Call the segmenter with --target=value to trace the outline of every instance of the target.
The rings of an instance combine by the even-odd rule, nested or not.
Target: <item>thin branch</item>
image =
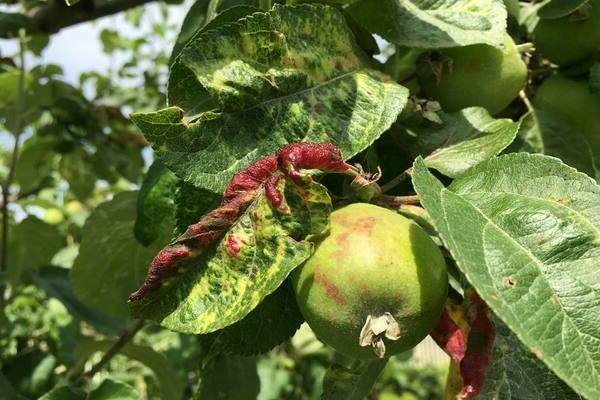
[[[45,5],[38,9],[31,19],[32,23],[27,33],[54,33],[64,28],[81,23],[91,21],[103,17],[115,14],[157,0],[117,0],[102,2],[102,5],[96,5],[94,0],[84,0],[71,7],[67,6],[64,0],[49,0]]]
[[[374,198],[372,203],[382,206],[390,208],[397,208],[402,205],[419,204],[420,202],[420,196],[418,195],[397,196],[381,195]]]
[[[519,93],[519,95],[521,99],[527,108],[528,111],[530,112],[534,110],[533,106],[526,93],[523,89]]]
[[[142,329],[144,325],[144,321],[140,319],[135,322],[131,327],[121,334],[117,341],[106,351],[98,363],[93,366],[89,371],[82,375],[79,379],[86,378],[90,379],[98,372],[102,369],[120,352],[123,347],[131,341],[138,332]]]
[[[385,184],[381,186],[382,192],[386,193],[401,183],[409,177],[411,172],[410,173],[411,168],[409,168]]]
[[[20,70],[15,112],[16,113],[14,125],[12,130],[14,134],[14,144],[8,168],[8,173],[5,181],[2,185],[2,240],[0,248],[1,259],[0,260],[0,271],[7,271],[8,249],[8,244],[9,212],[8,208],[10,200],[10,195],[9,190],[15,175],[16,166],[18,158],[20,139],[24,122],[23,117],[25,106],[25,39],[25,32],[21,29],[19,37],[20,48],[19,52],[20,66]],[[2,288],[0,295],[0,302],[4,302],[4,289]]]

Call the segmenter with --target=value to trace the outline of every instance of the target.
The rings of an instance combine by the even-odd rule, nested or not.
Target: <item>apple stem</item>
[[[407,169],[397,176],[385,184],[381,187],[383,193],[385,193],[389,191],[401,183],[408,178],[411,174],[412,167]]]
[[[390,208],[397,208],[403,205],[418,204],[420,203],[420,196],[418,195],[396,196],[392,196],[383,194],[373,199],[374,204]]]

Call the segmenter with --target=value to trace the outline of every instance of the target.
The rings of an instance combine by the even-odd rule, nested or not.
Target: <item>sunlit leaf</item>
[[[357,20],[371,31],[380,35],[392,43],[403,46],[429,49],[462,46],[474,44],[487,44],[498,47],[502,47],[503,41],[503,34],[506,28],[507,12],[502,0],[443,0],[439,1],[421,0],[358,0],[349,6],[348,10]]]
[[[572,388],[585,397],[598,398],[600,394],[600,324],[600,282],[597,265],[600,260],[600,187],[592,179],[551,157],[521,153],[505,155],[482,163],[465,173],[446,188],[427,170],[422,159],[417,159],[413,168],[413,182],[422,204],[430,214],[444,243],[469,281],[489,306],[531,351]]]
[[[316,182],[307,187],[299,186],[283,178],[279,183],[284,186],[283,191],[289,211],[285,212],[275,211],[261,190],[257,198],[217,244],[215,248],[209,248],[198,256],[190,258],[178,266],[179,274],[161,282],[161,288],[147,294],[145,298],[131,303],[132,312],[137,316],[153,319],[172,330],[187,333],[209,333],[233,324],[248,314],[268,295],[278,288],[290,272],[310,256],[313,245],[304,239],[309,235],[323,233],[328,227],[331,203],[327,190]]]
[[[457,113],[447,114],[442,112],[438,113],[442,123],[437,123],[425,120],[418,126],[405,128],[408,134],[414,137],[413,142],[410,147],[414,155],[423,155],[427,167],[436,169],[449,177],[455,177],[479,163],[497,155],[513,141],[520,124],[509,119],[494,119],[484,108],[474,107],[465,109]]]
[[[273,152],[286,143],[302,141],[331,142],[338,145],[347,159],[367,147],[389,127],[406,104],[408,91],[368,66],[372,63],[357,45],[340,12],[330,7],[314,5],[276,7],[268,13],[256,13],[236,23],[200,34],[186,46],[172,70],[169,83],[170,103],[175,106],[155,113],[133,114],[132,118],[152,144],[159,158],[180,177],[197,186],[221,192],[233,174],[260,157]],[[218,107],[213,111],[197,110],[198,99],[174,101],[176,93],[193,94],[199,84],[206,90]]]
[[[285,283],[268,296],[253,310],[241,320],[225,328],[205,336],[202,341],[211,347],[211,351],[227,354],[234,354],[251,355],[260,353],[270,350],[293,336],[304,320],[297,305],[295,296],[290,286]]]

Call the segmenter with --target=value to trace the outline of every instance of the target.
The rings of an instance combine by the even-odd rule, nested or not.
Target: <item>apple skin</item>
[[[49,224],[53,225],[57,225],[63,222],[65,219],[63,212],[60,209],[56,208],[50,208],[45,211],[43,218],[43,221]]]
[[[569,78],[559,75],[555,75],[546,79],[540,86],[533,101],[534,108],[550,112],[565,119],[578,129],[578,133],[584,136],[595,149],[600,149],[600,94],[595,94],[590,91],[589,84],[587,79],[577,79]]]
[[[578,20],[568,16],[556,19],[543,19],[538,22],[533,32],[533,41],[538,52],[544,57],[553,63],[562,66],[568,66],[582,62],[591,57],[596,51],[600,50],[600,0],[590,0],[589,4],[592,6],[590,17],[584,20]]]
[[[331,214],[331,233],[319,243],[314,254],[307,262],[292,273],[292,281],[300,309],[307,322],[319,339],[348,357],[359,359],[373,359],[377,357],[371,347],[360,347],[359,342],[360,333],[369,315],[377,316],[389,312],[400,325],[400,338],[395,341],[385,338],[386,357],[411,349],[427,336],[439,319],[447,296],[448,275],[442,253],[425,231],[414,222],[392,211],[371,204],[357,203],[338,209]]]
[[[439,102],[445,112],[455,112],[468,107],[477,106],[486,108],[491,114],[495,114],[503,110],[515,99],[526,84],[528,71],[513,40],[509,35],[505,35],[504,46],[502,50],[491,46],[482,44],[438,50],[439,55],[446,60],[443,65],[443,69],[439,78],[426,65],[422,65],[419,82],[424,94],[428,97]]]

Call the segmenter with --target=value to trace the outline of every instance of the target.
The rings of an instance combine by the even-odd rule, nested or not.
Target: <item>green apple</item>
[[[498,113],[511,103],[518,95],[520,90],[525,86],[527,78],[527,69],[513,40],[509,35],[505,35],[504,48],[500,49],[487,45],[482,44],[438,50],[439,60],[426,62],[421,64],[419,82],[424,94],[440,103],[445,112],[454,112],[472,106],[480,106],[485,108],[492,114]],[[438,74],[434,74],[430,63],[437,63],[441,67]]]
[[[584,15],[576,10],[577,15],[572,14],[561,18],[553,19],[540,19],[533,32],[533,38],[537,51],[544,57],[553,63],[562,66],[568,66],[584,61],[593,55],[596,51],[600,50],[600,0],[590,0],[588,5],[592,6],[585,11],[589,15]]]
[[[390,210],[368,204],[356,203],[334,211],[331,216],[331,230],[329,235],[319,243],[314,255],[302,266],[293,273],[292,280],[300,309],[307,322],[318,338],[341,353],[353,358],[366,359],[397,354],[415,346],[431,331],[440,317],[447,294],[447,271],[443,255],[437,246],[422,228],[412,221]],[[388,328],[384,331],[376,328],[378,324]]]

